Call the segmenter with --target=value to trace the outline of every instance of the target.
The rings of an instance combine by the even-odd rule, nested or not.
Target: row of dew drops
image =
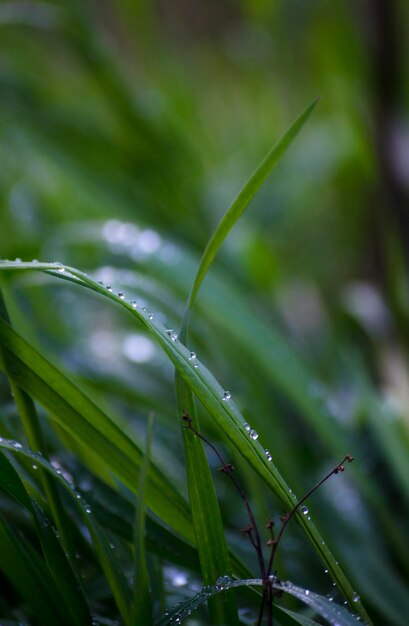
[[[134,309],[140,309],[151,322],[154,318],[154,314],[148,311],[146,307],[140,307],[136,300],[130,300],[129,305]],[[256,430],[252,429],[247,422],[243,426],[251,439],[255,441],[259,436]],[[187,359],[192,363],[194,369],[198,369],[199,365],[196,361],[197,357],[195,352],[191,351]],[[54,262],[52,264],[58,273],[65,273],[66,269],[61,262]],[[166,332],[171,341],[177,341],[178,337],[177,333],[172,329],[167,329]],[[226,402],[232,398],[231,392],[227,390],[222,393],[222,400]],[[114,294],[112,286],[99,281],[98,284],[105,288],[110,293]],[[267,461],[272,462],[272,456],[267,447],[264,452]],[[126,299],[124,292],[120,291],[116,294],[120,300],[125,301]],[[14,262],[18,264],[22,262],[21,258],[16,258]],[[303,506],[303,512],[308,515],[308,509]],[[38,259],[32,259],[33,264],[39,263]]]
[[[133,299],[128,302],[133,309],[140,309],[151,322],[154,318],[154,314],[148,311],[147,307],[140,307],[137,301]],[[252,429],[248,423],[244,423],[243,426],[248,435],[253,441],[257,440],[259,435],[256,430]],[[66,269],[62,263],[57,261],[50,263],[56,271],[62,274],[66,272]],[[194,369],[198,369],[199,365],[197,361],[197,357],[195,352],[191,351],[189,354],[188,359],[192,364]],[[172,329],[166,329],[166,333],[171,340],[175,342],[178,340],[178,334]],[[229,401],[232,397],[231,391],[225,390],[222,395],[222,400],[225,402]],[[98,284],[105,288],[108,293],[114,294],[112,286],[99,281]],[[267,461],[272,462],[272,456],[267,447],[264,451]],[[116,295],[120,300],[125,301],[126,299],[124,292],[120,291]],[[21,258],[16,258],[14,263],[18,264],[22,263]],[[39,263],[38,259],[33,259],[31,263],[35,264]],[[303,512],[308,515],[308,509],[303,506]]]
[[[75,497],[86,513],[90,514],[92,511],[91,506],[85,501],[80,493],[76,489],[72,481],[72,476],[58,464],[51,462],[51,463],[43,456],[41,452],[33,452],[24,446],[20,442],[0,437],[0,443],[5,447],[9,447],[17,451],[23,452],[25,456],[27,456],[32,459],[32,470],[38,470],[39,465],[43,467],[46,466],[52,469],[53,473],[56,473],[66,484],[73,493]]]
[[[173,610],[167,611],[159,621],[157,625],[172,624],[181,624],[186,618],[209,598],[219,592],[238,586],[251,586],[263,584],[261,579],[235,580],[229,576],[225,575],[218,578],[214,586],[206,586],[190,600],[180,602]],[[279,583],[278,579],[272,575],[270,578],[276,588],[280,588],[287,592],[291,593],[300,599],[304,598],[312,607],[317,609],[320,605],[322,616],[334,625],[338,624],[338,618],[345,615],[343,607],[339,607],[339,605],[334,605],[333,608],[323,604],[320,596],[305,589],[298,587],[289,581]],[[358,602],[360,598],[356,593],[353,597],[353,602]],[[359,615],[353,615],[357,622],[362,621]]]

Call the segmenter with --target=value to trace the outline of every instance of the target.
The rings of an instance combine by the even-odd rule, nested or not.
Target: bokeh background
[[[234,196],[273,143],[316,95],[321,100],[302,132],[224,244],[196,305],[192,323],[192,347],[232,394],[268,446],[280,470],[299,495],[337,461],[345,440],[360,466],[361,480],[342,477],[316,496],[310,507],[379,623],[405,626],[409,609],[408,577],[409,429],[409,293],[408,289],[409,235],[409,4],[399,0],[284,0],[121,0],[63,0],[43,2],[0,2],[0,248],[1,257],[58,261],[91,272],[106,284],[135,295],[176,329],[204,245]],[[32,274],[11,280],[16,315],[23,335],[125,416],[135,437],[143,437],[147,413],[154,407],[158,416],[156,452],[167,472],[185,489],[181,446],[176,417],[172,369],[150,338],[122,314],[74,288]],[[283,553],[281,567],[291,579],[330,594],[331,584],[296,528]],[[229,537],[251,565],[252,559],[239,535],[240,503],[216,478]],[[267,517],[276,504],[236,458],[261,518]],[[205,430],[218,443],[221,436],[202,415]],[[6,391],[1,411],[13,418]]]

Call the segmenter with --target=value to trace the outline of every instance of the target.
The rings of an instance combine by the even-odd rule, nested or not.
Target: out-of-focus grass
[[[247,419],[258,430],[285,479],[301,494],[345,451],[356,456],[355,472],[336,480],[311,502],[311,514],[362,595],[375,623],[405,624],[409,599],[403,582],[408,573],[407,480],[405,472],[408,441],[407,351],[401,339],[407,313],[405,262],[399,258],[400,234],[384,232],[390,277],[380,276],[374,205],[380,173],[374,138],[372,68],[365,14],[339,0],[331,3],[200,3],[196,7],[131,2],[94,4],[71,1],[42,3],[0,2],[0,156],[0,256],[62,261],[93,273],[96,278],[144,301],[169,327],[177,329],[202,250],[224,210],[267,149],[305,103],[320,94],[321,102],[295,149],[289,153],[228,238],[199,295],[192,323],[190,346],[233,395]],[[186,492],[172,383],[173,370],[147,334],[121,314],[77,291],[28,272],[11,280],[4,290],[14,327],[38,349],[71,373],[122,419],[131,437],[143,442],[147,414],[154,408],[158,417],[152,459]],[[97,510],[106,486],[101,465],[66,434],[50,429],[43,409],[38,409],[51,454],[83,479]],[[281,555],[282,574],[322,593],[331,593],[331,583],[296,528]],[[262,514],[283,512],[277,504],[199,406],[200,420],[209,436],[224,448],[247,478],[249,494]],[[229,540],[250,568],[255,565],[239,535],[241,512],[232,493],[215,479]],[[128,495],[122,493],[110,512],[101,507],[101,518],[116,542],[129,541],[133,517]],[[112,608],[106,588],[97,591],[98,569],[82,536],[87,590],[108,617]],[[4,379],[1,380],[2,435],[21,439],[20,426]],[[197,574],[196,554],[181,551],[172,564]],[[169,605],[186,587],[171,586],[165,565],[162,602]],[[155,554],[155,520],[148,520],[148,550],[152,551],[151,571],[159,567],[161,553]],[[4,501],[5,520],[26,530],[24,516]],[[11,603],[2,602],[0,614],[14,619],[20,601],[13,595]]]

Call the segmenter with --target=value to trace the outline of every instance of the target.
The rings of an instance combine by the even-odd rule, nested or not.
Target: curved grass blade
[[[154,422],[154,416],[152,412],[148,418],[145,453],[140,473],[138,487],[138,497],[135,514],[134,533],[134,581],[132,614],[131,623],[135,626],[152,626],[152,602],[150,592],[150,583],[148,570],[146,561],[145,540],[145,496],[148,484],[148,474],[150,459]]]
[[[2,439],[0,442],[0,448],[25,457],[31,460],[35,465],[40,466],[54,477],[64,488],[66,492],[70,494],[80,511],[85,524],[90,534],[98,560],[110,587],[122,618],[126,625],[130,624],[129,608],[131,603],[131,594],[125,578],[115,555],[103,530],[96,520],[89,505],[83,499],[81,495],[70,482],[67,481],[63,474],[58,472],[41,454],[32,452],[26,448],[20,443],[12,440]]]
[[[281,157],[286,151],[310,115],[318,100],[316,98],[295,121],[287,131],[273,147],[248,180],[226,212],[209,241],[202,256],[195,280],[187,301],[183,325],[187,324],[189,313],[201,284],[210,266],[225,238],[263,184]]]
[[[156,319],[151,317],[148,311],[139,309],[136,303],[126,301],[124,298],[106,290],[103,286],[94,281],[90,277],[74,268],[60,266],[60,271],[56,270],[55,264],[41,264],[6,262],[0,262],[0,269],[38,269],[51,272],[57,277],[64,274],[66,278],[91,289],[118,303],[132,313],[152,334],[173,363],[182,377],[207,410],[213,419],[235,446],[278,497],[287,510],[291,510],[296,502],[291,491],[273,462],[268,461],[263,448],[256,437],[250,437],[245,427],[245,421],[238,408],[232,399],[224,400],[224,390],[207,368],[197,358],[192,362],[190,353],[184,345]],[[296,517],[312,545],[341,591],[352,605],[354,590],[345,574],[309,517],[297,512]],[[356,604],[356,610],[367,623],[372,623],[359,599]],[[0,340],[4,341],[2,326],[0,322]]]
[[[17,471],[4,454],[0,454],[0,487],[4,490],[30,513],[34,519],[36,531],[39,538],[46,562],[57,588],[60,604],[65,607],[65,615],[70,616],[71,624],[78,625],[91,626],[92,619],[81,582],[80,573],[73,569],[71,563],[47,518],[37,503],[29,496]]]
[[[346,608],[333,603],[325,597],[297,586],[290,582],[286,582],[282,583],[275,579],[272,584],[273,588],[293,596],[312,608],[332,626],[359,626],[362,622],[357,617],[348,612]],[[232,588],[247,586],[263,586],[263,579],[252,579],[234,580],[226,576],[220,578],[214,586],[209,586],[205,587],[193,597],[181,603],[173,609],[166,612],[166,614],[156,622],[155,626],[166,626],[173,623],[181,624],[194,611],[211,597]],[[309,619],[310,625],[315,623]]]

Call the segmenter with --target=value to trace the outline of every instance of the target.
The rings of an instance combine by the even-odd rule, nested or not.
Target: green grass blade
[[[308,118],[319,99],[315,99],[295,121],[289,129],[273,147],[263,160],[243,187],[223,217],[208,243],[202,256],[195,280],[187,301],[185,317],[185,323],[189,313],[201,284],[211,264],[224,240],[236,222],[245,210],[253,198],[259,190],[275,166],[286,151]]]
[[[346,608],[334,603],[327,598],[311,591],[297,586],[290,582],[281,583],[276,580],[273,584],[273,588],[292,595],[311,608],[319,615],[325,619],[332,626],[358,626],[360,622],[355,615],[352,615]],[[166,626],[172,623],[181,623],[194,611],[198,608],[211,597],[225,592],[230,589],[244,586],[249,587],[263,586],[263,579],[234,580],[228,577],[223,577],[217,581],[216,585],[204,587],[201,591],[191,598],[182,603],[175,608],[167,612],[166,616],[159,619],[155,626]],[[309,624],[315,624],[310,619]]]
[[[33,517],[37,534],[39,538],[46,562],[57,588],[60,598],[59,603],[65,606],[65,614],[70,617],[72,624],[76,625],[91,626],[92,619],[81,582],[80,572],[75,571],[57,536],[48,520],[36,502],[28,495],[17,471],[4,455],[0,453],[0,485],[7,493],[24,507]]]
[[[145,497],[148,486],[148,476],[152,443],[154,422],[154,416],[152,412],[148,419],[145,453],[140,473],[138,487],[138,496],[135,514],[134,533],[134,582],[133,597],[132,616],[131,623],[135,626],[152,626],[152,603],[150,591],[150,582],[146,559],[145,534],[145,510],[146,504]]]
[[[189,431],[182,428],[189,496],[203,581],[205,585],[212,585],[222,574],[231,574],[231,564],[224,535],[223,524],[212,478],[202,442]],[[217,625],[227,624],[231,625],[238,624],[238,615],[234,596],[230,592],[217,597],[210,599],[208,604],[211,623]],[[198,424],[194,400],[191,390],[179,373],[176,371],[175,384],[180,416],[185,411],[192,417],[194,427],[198,429]]]
[[[120,565],[104,531],[95,518],[89,505],[83,500],[81,495],[70,482],[49,463],[42,455],[31,451],[18,442],[2,439],[0,443],[0,448],[28,458],[33,463],[47,471],[65,490],[71,497],[80,511],[84,522],[90,534],[98,560],[110,587],[122,618],[126,625],[130,624],[130,616],[131,594]]]

